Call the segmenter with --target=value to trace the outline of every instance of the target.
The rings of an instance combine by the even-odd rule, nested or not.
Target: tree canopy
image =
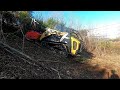
[[[55,26],[56,25],[60,22],[59,21],[54,19],[55,18],[49,18],[48,20],[44,22],[44,24],[45,26],[53,29]]]

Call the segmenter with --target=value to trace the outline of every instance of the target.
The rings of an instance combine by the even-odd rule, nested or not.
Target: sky
[[[109,38],[117,38],[115,37],[119,36],[120,32],[120,11],[34,11],[33,15],[35,18],[39,18],[41,15],[43,18],[43,20],[47,20],[50,17],[54,17],[64,21],[65,22],[67,27],[72,27],[70,28],[78,29],[79,27],[82,28],[87,29],[91,29],[91,32],[96,35],[101,36],[99,35],[105,36]]]

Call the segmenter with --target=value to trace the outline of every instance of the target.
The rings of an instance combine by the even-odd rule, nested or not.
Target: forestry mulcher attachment
[[[58,30],[48,28],[47,27],[43,33],[35,31],[30,31],[26,33],[26,39],[31,40],[37,41],[40,42],[40,43],[42,46],[52,48],[52,50],[56,50],[56,49],[60,51],[60,54],[64,55],[66,57],[70,56],[68,55],[73,56],[79,56],[80,52],[81,54],[83,43],[82,38],[80,36],[79,32],[74,30],[72,30],[69,32],[62,32]],[[57,52],[58,54],[58,51]]]
[[[76,31],[71,31],[70,33],[66,32],[62,32],[52,29],[47,28],[45,32],[41,35],[40,40],[43,45],[49,44],[50,46],[55,47],[55,48],[60,50],[63,51],[66,56],[70,55],[75,56],[79,54],[80,54],[80,53],[82,49],[82,42],[83,44],[82,40],[79,39],[78,32]]]

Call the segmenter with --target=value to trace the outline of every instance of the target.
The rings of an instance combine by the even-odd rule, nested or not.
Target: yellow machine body
[[[71,37],[71,53],[72,55],[76,55],[77,51],[78,49],[79,51],[80,41],[79,40],[73,37]]]

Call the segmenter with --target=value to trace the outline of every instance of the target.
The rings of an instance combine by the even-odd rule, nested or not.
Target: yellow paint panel
[[[71,54],[74,55],[75,55],[77,50],[79,49],[80,41],[73,37],[71,37]],[[77,46],[75,50],[74,49],[74,45],[73,47],[74,43],[73,45],[74,40],[77,44]]]

